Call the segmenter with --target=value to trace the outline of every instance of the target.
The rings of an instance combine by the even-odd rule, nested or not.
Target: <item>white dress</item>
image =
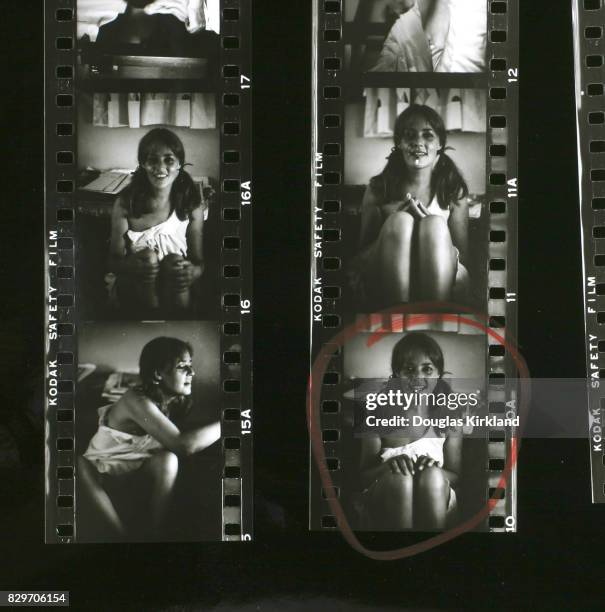
[[[130,242],[130,251],[134,253],[148,248],[155,251],[160,261],[167,255],[172,254],[176,254],[187,257],[187,243],[186,234],[189,220],[181,221],[174,210],[167,220],[159,224],[142,231],[127,230],[126,235]]]
[[[428,430],[423,437],[410,443],[400,447],[382,447],[380,454],[380,458],[382,462],[386,462],[398,456],[405,455],[409,457],[415,462],[419,457],[424,455],[429,457],[435,461],[438,467],[443,467],[444,461],[444,453],[443,449],[446,439],[445,437],[437,437],[433,430]],[[454,512],[457,507],[457,500],[456,491],[450,486],[446,509],[448,515]],[[376,486],[381,479],[380,477],[361,493],[371,498]]]
[[[487,32],[487,4],[485,0],[439,0],[448,4],[449,20],[448,32],[443,46],[435,44],[424,31],[421,14],[417,4],[397,19],[386,38],[378,61],[372,70],[382,72],[426,72],[477,73],[485,70],[485,63]]]
[[[134,435],[114,429],[106,425],[106,415],[113,405],[107,405],[98,409],[99,423],[98,430],[92,438],[86,451],[83,456],[93,464],[99,472],[114,475],[124,474],[138,469],[144,461],[163,448],[162,444],[149,434],[139,435]]]
[[[443,50],[439,55],[439,60],[434,66],[435,72],[464,73],[477,73],[485,70],[485,63],[487,32],[487,2],[483,0],[448,0],[450,19],[449,30]]]

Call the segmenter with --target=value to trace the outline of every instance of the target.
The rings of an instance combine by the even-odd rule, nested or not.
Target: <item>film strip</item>
[[[603,100],[605,77],[603,65],[604,52],[603,29],[605,9],[601,0],[573,0],[575,62],[581,218],[583,259],[588,395],[589,435],[592,481],[592,498],[594,503],[605,503],[605,456],[602,443],[603,404],[600,380],[602,373],[602,326],[605,321],[605,315],[602,310],[602,296],[604,291],[602,267],[604,263],[602,242],[605,204],[605,172],[603,168],[603,154],[605,150],[605,117]]]
[[[45,0],[45,60],[46,376],[46,542],[183,541],[253,539],[252,478],[252,313],[251,52],[251,5],[245,0],[188,0],[173,3],[82,0]]]
[[[443,530],[443,520],[427,527],[407,517],[403,522],[392,519],[390,502],[378,499],[382,475],[364,480],[363,465],[382,469],[376,453],[392,452],[397,440],[382,430],[372,437],[382,440],[375,448],[360,439],[358,421],[366,391],[388,388],[397,342],[408,336],[428,336],[441,347],[446,369],[453,373],[450,387],[464,385],[464,365],[479,357],[482,364],[472,378],[483,386],[481,403],[486,416],[514,416],[516,410],[515,365],[505,344],[517,334],[517,246],[518,6],[515,0],[475,2],[390,2],[318,0],[314,4],[312,223],[312,377],[309,409],[311,434],[310,529],[332,530],[348,526],[359,531]],[[489,515],[476,526],[478,531],[513,532],[517,529],[515,467],[504,485],[501,472],[516,461],[515,421],[486,420],[487,426],[464,439],[459,484],[454,487],[460,504],[459,521],[489,505]],[[430,251],[420,251],[421,241],[446,219],[452,245],[457,246],[451,206],[437,206],[434,169],[430,189],[421,195],[412,192],[411,169],[397,173],[402,166],[422,168],[424,155],[431,159],[431,143],[422,142],[424,132],[439,143],[436,157],[448,153],[465,178],[470,251],[457,257],[471,275],[471,291],[461,298],[457,292],[458,272],[437,299],[417,275],[430,259]],[[480,49],[475,64],[464,61],[452,51],[448,36]],[[406,160],[406,132],[413,133],[415,159]],[[450,28],[438,54],[439,27]],[[405,265],[392,274],[393,251]],[[320,440],[324,458],[318,460],[313,438]],[[468,120],[473,106],[477,112],[477,125]],[[392,281],[399,293],[383,290]],[[435,464],[446,470],[447,458]],[[372,220],[372,207],[381,213]],[[484,336],[477,346],[477,334]]]

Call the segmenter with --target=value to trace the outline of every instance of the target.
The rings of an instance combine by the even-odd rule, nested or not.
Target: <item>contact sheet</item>
[[[312,183],[312,360],[308,412],[311,440],[310,529],[356,531],[447,531],[461,528],[492,532],[516,531],[517,372],[509,350],[516,336],[517,252],[518,7],[516,1],[315,1],[314,8],[313,146]]]
[[[46,0],[45,5],[46,40],[46,171],[45,175],[46,259],[46,542],[76,542],[252,540],[252,489],[251,260],[251,6],[244,0],[179,0],[174,2],[121,0]]]
[[[603,156],[605,152],[603,98],[603,89],[605,81],[603,67],[603,23],[605,12],[601,0],[573,0],[576,94],[581,228],[582,228],[584,307],[586,342],[588,414],[592,486],[592,499],[594,503],[605,503],[605,457],[602,444],[603,404],[600,379],[602,375],[602,327],[605,317],[602,311],[602,297],[604,289],[601,269],[604,262],[600,237],[604,237],[602,212],[605,207]]]

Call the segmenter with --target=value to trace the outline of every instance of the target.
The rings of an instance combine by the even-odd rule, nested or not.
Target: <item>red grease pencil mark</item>
[[[519,381],[518,410],[520,425],[517,429],[517,437],[512,439],[507,460],[496,489],[504,489],[516,463],[530,404],[530,375],[525,361],[513,343],[489,328],[488,317],[469,308],[443,302],[403,305],[381,312],[380,316],[409,315],[397,331],[410,330],[419,325],[431,322],[455,322],[481,330],[506,349],[515,364]],[[307,418],[313,454],[324,489],[330,491],[334,486],[327,466],[320,425],[320,407],[321,383],[314,386],[311,381],[322,381],[328,363],[335,349],[342,347],[359,333],[368,331],[370,318],[366,317],[341,331],[322,348],[312,366],[307,398]],[[411,557],[445,543],[471,530],[488,517],[499,500],[491,497],[482,509],[464,523],[418,543],[394,550],[380,551],[371,550],[362,545],[351,528],[339,500],[331,495],[328,500],[342,535],[355,550],[375,560],[395,560]],[[383,328],[372,334],[368,341],[368,347],[376,344],[390,332],[395,333],[390,329]],[[417,315],[418,311],[436,310],[472,314],[477,319],[471,319],[460,314],[455,315],[435,313]]]

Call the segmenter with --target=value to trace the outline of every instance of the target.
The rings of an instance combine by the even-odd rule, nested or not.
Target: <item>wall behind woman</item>
[[[445,369],[448,373],[446,377],[463,383],[471,379],[483,380],[485,376],[485,367],[486,341],[484,335],[470,335],[457,333],[437,332],[424,332],[437,341],[444,355]],[[391,359],[393,347],[406,334],[400,333],[384,334],[380,341],[369,345],[370,333],[363,333],[358,335],[345,345],[344,354],[344,372],[346,377],[369,378],[387,378],[391,373]]]
[[[363,138],[364,109],[364,103],[347,104],[345,111],[345,183],[349,185],[367,185],[370,179],[382,171],[386,163],[386,159],[393,146],[393,138]],[[447,145],[455,149],[447,152],[457,165],[468,184],[470,193],[485,194],[486,158],[486,141],[485,134],[465,132],[450,132],[448,136],[448,141]]]
[[[137,168],[137,151],[139,142],[145,134],[156,126],[148,126],[140,128],[118,128],[96,127],[92,125],[92,95],[82,93],[82,99],[78,105],[78,170],[89,167],[103,171],[115,168]],[[193,130],[189,128],[166,126],[180,138],[185,149],[186,162],[192,164],[186,168],[192,176],[206,176],[219,179],[220,146],[218,129]]]
[[[91,363],[97,366],[98,371],[109,373],[115,371],[138,372],[138,364],[141,350],[147,342],[159,336],[175,337],[190,343],[194,349],[193,364],[195,372],[193,393],[198,397],[205,397],[216,392],[220,385],[220,365],[219,330],[217,322],[205,321],[201,322],[176,321],[157,323],[115,322],[85,324],[80,327],[79,334],[78,362],[82,364]]]

